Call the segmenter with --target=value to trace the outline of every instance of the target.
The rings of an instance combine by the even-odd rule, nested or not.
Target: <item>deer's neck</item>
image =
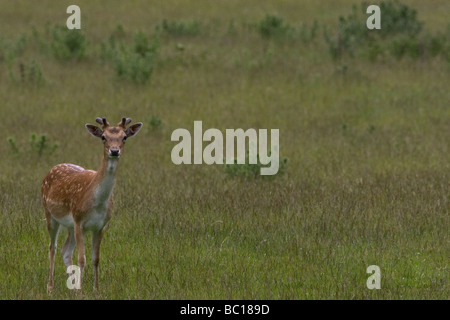
[[[95,203],[96,206],[103,206],[107,204],[112,194],[113,189],[115,180],[115,175],[118,164],[118,158],[111,158],[104,156],[101,163],[96,175],[95,182],[96,187],[94,191]]]

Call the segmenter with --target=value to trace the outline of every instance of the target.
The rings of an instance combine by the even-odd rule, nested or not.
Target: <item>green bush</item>
[[[7,139],[8,143],[10,146],[13,153],[13,154],[18,155],[20,152],[17,146],[17,144],[14,138],[12,137],[8,137]]]
[[[235,177],[255,177],[253,178],[262,177],[273,177],[282,174],[286,171],[288,160],[287,158],[280,158],[279,163],[279,168],[277,174],[273,176],[265,176],[261,175],[261,168],[268,167],[268,165],[263,165],[260,161],[259,154],[257,154],[257,164],[249,164],[249,152],[247,151],[245,159],[245,164],[238,164],[236,158],[233,164],[226,164],[224,158],[224,172],[229,175]]]
[[[100,57],[101,61],[111,63],[118,79],[125,80],[129,80],[136,83],[144,83],[150,79],[158,57],[160,44],[156,37],[151,38],[142,31],[137,32],[134,34],[132,43],[125,43],[119,39],[123,38],[124,31],[122,27],[118,26],[114,32],[107,40],[101,43],[101,48]]]
[[[29,144],[31,147],[31,149],[35,151],[38,155],[38,156],[42,156],[44,152],[49,152],[47,153],[51,154],[59,147],[58,143],[55,143],[50,146],[47,141],[47,136],[44,134],[39,135],[35,133],[31,133],[31,139],[29,140]]]
[[[30,64],[26,64],[22,62],[18,63],[18,65],[14,64],[14,69],[12,65],[8,67],[10,80],[15,81],[19,81],[23,84],[29,83],[27,84],[41,85],[46,82],[40,65],[37,61],[33,60]],[[18,75],[17,77],[16,70],[18,70]]]
[[[435,57],[433,56],[442,55],[450,61],[450,25],[449,23],[447,34],[439,32],[435,35],[428,35],[424,37],[425,41],[425,45],[430,56]]]
[[[295,41],[299,40],[306,43],[314,40],[317,36],[319,28],[319,23],[315,19],[311,26],[304,22],[300,23],[299,27],[295,27],[284,21],[281,17],[268,14],[256,24],[256,28],[258,32],[262,38],[267,39],[286,40]]]
[[[44,154],[53,154],[59,146],[56,142],[51,145],[49,145],[47,137],[45,134],[40,134],[32,133],[29,142],[28,140],[28,144],[31,148],[31,151],[40,157]],[[7,140],[13,154],[19,156],[23,150],[20,149],[17,144],[15,139],[12,137],[8,137]]]
[[[193,20],[185,22],[171,21],[164,19],[161,26],[162,30],[167,33],[171,35],[180,36],[195,36],[199,34],[200,32],[201,27],[201,23],[197,20]],[[158,29],[160,28],[159,26]]]
[[[286,37],[293,34],[294,30],[290,25],[285,23],[282,18],[274,15],[266,15],[257,25],[257,29],[260,34],[263,38],[279,38]]]
[[[64,26],[55,26],[52,32],[51,45],[51,49],[54,55],[57,59],[64,60],[80,60],[84,58],[86,54],[87,42],[86,38],[82,31],[77,29],[70,30]]]
[[[155,42],[151,42],[148,36],[144,33],[140,31],[136,33],[135,32],[134,38],[133,51],[143,57],[144,57],[148,54],[154,54],[157,50]]]
[[[423,43],[421,43],[417,37],[406,35],[408,36],[403,36],[393,39],[389,47],[390,52],[395,58],[400,59],[406,55],[410,56],[412,58],[418,58],[424,55],[424,47]]]
[[[116,53],[117,49],[117,43],[116,39],[112,34],[108,39],[107,41],[102,41],[100,44],[100,60],[104,63],[110,61],[112,61]]]
[[[118,48],[115,48],[111,54],[112,58],[113,67],[117,76],[119,79],[130,80],[136,83],[144,83],[150,79],[157,60],[159,48],[159,43],[156,38],[150,40],[148,36],[141,32],[137,32],[134,36],[134,40],[131,50],[123,45]]]
[[[314,20],[313,24],[312,25],[310,29],[306,23],[302,23],[299,28],[298,33],[298,37],[304,42],[312,41],[316,38],[319,28],[319,24],[317,20]]]
[[[26,34],[21,34],[14,40],[10,41],[3,39],[5,38],[0,38],[0,61],[5,60],[9,66],[13,64],[16,58],[21,56],[25,50],[27,43],[27,38]]]
[[[158,116],[152,115],[149,121],[150,128],[154,130],[162,126],[162,121]]]
[[[33,60],[30,65],[28,69],[28,80],[30,83],[41,84],[45,82],[45,80],[40,66],[39,63],[34,60]]]
[[[125,39],[126,35],[125,31],[122,25],[119,24],[107,39],[107,40],[100,42],[100,60],[103,62],[108,62],[112,61],[118,50],[119,51],[124,51],[124,44],[120,41]]]
[[[366,20],[365,11],[367,7],[364,3],[360,6],[362,10],[358,10],[356,5],[352,5],[352,11],[347,17],[341,16],[338,19],[337,35],[333,38],[328,34],[328,30],[325,30],[325,39],[329,47],[329,51],[333,58],[337,58],[345,53],[351,56],[355,55],[357,49],[367,42],[369,31],[366,26]]]
[[[368,17],[366,10],[370,3],[363,2],[359,11],[355,4],[352,8],[352,13],[345,17],[340,16],[338,25],[337,34],[331,35],[325,29],[324,37],[329,49],[331,56],[336,59],[346,55],[351,57],[356,56],[366,57],[371,61],[376,61],[379,56],[383,56],[387,53],[396,58],[400,59],[406,56],[414,59],[423,58],[440,54],[447,56],[448,52],[447,38],[441,34],[424,36],[422,32],[423,26],[423,22],[419,21],[417,17],[417,11],[398,1],[384,1],[380,3],[381,19],[381,29],[373,30],[369,30],[366,26],[366,21]]]
[[[134,52],[126,51],[120,53],[115,56],[113,64],[115,72],[119,79],[130,80],[136,83],[143,83],[150,79],[153,71],[154,65],[154,60],[149,57],[143,57]]]
[[[382,26],[380,30],[380,34],[385,37],[391,37],[397,34],[416,36],[422,31],[423,23],[417,20],[417,11],[411,8],[406,5],[400,3],[396,0],[397,1],[385,1],[380,3],[380,10],[382,14],[381,21]],[[368,3],[363,3],[363,7],[367,8]]]

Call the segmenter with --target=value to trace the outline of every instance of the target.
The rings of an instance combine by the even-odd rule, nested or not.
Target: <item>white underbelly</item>
[[[106,215],[107,217],[106,210],[103,212],[95,212],[95,211],[88,215],[86,220],[83,221],[83,229],[87,231],[95,230],[99,230],[103,228],[106,224]],[[73,228],[74,226],[74,222],[73,218],[71,214],[65,216],[64,217],[58,218],[53,217],[58,223],[65,227],[69,228]]]
[[[84,221],[83,225],[83,229],[86,230],[99,230],[103,228],[106,224],[107,210],[103,210],[105,211],[93,211],[89,216],[89,218]]]
[[[64,226],[68,228],[72,228],[74,226],[74,222],[73,218],[71,214],[69,214],[59,218],[52,217],[57,221],[57,222]]]

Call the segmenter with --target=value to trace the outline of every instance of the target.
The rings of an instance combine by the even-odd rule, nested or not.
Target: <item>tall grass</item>
[[[169,1],[152,10],[146,1],[104,6],[81,0],[83,28],[87,46],[82,60],[57,61],[44,37],[37,40],[29,37],[33,24],[39,35],[43,33],[45,21],[66,11],[52,1],[34,8],[2,2],[4,43],[12,43],[26,33],[26,45],[13,56],[14,64],[36,60],[46,80],[43,86],[31,86],[10,79],[8,61],[0,59],[1,96],[0,153],[0,299],[444,299],[449,297],[448,269],[449,243],[449,155],[450,126],[449,65],[443,54],[417,59],[406,56],[400,60],[389,54],[382,59],[343,55],[334,61],[321,31],[327,25],[330,39],[339,22],[339,17],[350,15],[352,2],[334,1],[307,5],[294,1],[275,6],[272,2],[248,2],[260,10],[243,12],[241,2],[229,1],[209,5],[188,2],[181,6]],[[83,128],[100,116],[114,122],[125,116],[147,124],[138,136],[128,141],[117,174],[114,215],[102,243],[99,293],[93,293],[89,234],[86,252],[88,265],[82,295],[68,290],[63,262],[58,249],[53,296],[46,296],[49,241],[40,200],[40,182],[54,164],[69,162],[94,170],[99,165],[103,146]],[[242,178],[227,174],[222,165],[175,165],[170,161],[172,131],[177,128],[193,130],[193,121],[202,119],[204,128],[275,128],[280,130],[280,155],[289,159],[283,174],[273,179]],[[128,78],[118,81],[113,58],[116,51],[139,55],[151,47],[153,36],[158,37],[158,51],[149,80],[137,83]],[[316,19],[320,31],[309,41],[261,36],[256,26],[268,15],[278,17],[298,33],[302,21],[310,32]],[[432,34],[445,30],[444,12],[448,12],[448,1],[435,1],[441,9],[430,14],[430,7],[422,2],[411,2],[419,20],[425,19],[424,30],[432,22]],[[199,21],[199,33],[191,36],[154,31],[163,17],[170,22]],[[375,264],[381,268],[381,290],[367,290],[367,266]],[[45,133],[44,145],[37,134],[32,145],[28,143],[33,132]],[[62,231],[58,244],[61,249],[66,235]],[[50,151],[55,140],[59,146]]]

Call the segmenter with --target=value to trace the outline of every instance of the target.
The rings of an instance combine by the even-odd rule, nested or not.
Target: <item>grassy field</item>
[[[101,162],[101,143],[89,135],[84,126],[101,116],[116,124],[123,115],[145,124],[140,134],[128,141],[117,174],[114,215],[102,243],[99,293],[92,292],[93,278],[88,234],[86,277],[82,296],[66,288],[67,276],[59,250],[56,258],[54,299],[448,299],[450,295],[449,273],[450,179],[450,62],[444,55],[396,58],[388,54],[374,60],[366,57],[363,45],[354,57],[348,54],[333,58],[323,32],[327,29],[334,38],[340,16],[350,15],[354,1],[238,1],[120,1],[79,1],[86,46],[81,59],[60,59],[51,44],[55,24],[65,26],[69,1],[17,1],[0,3],[0,111],[0,283],[0,299],[47,299],[48,261],[48,237],[40,195],[41,180],[54,164],[68,162],[95,170]],[[272,178],[231,176],[219,165],[174,165],[171,160],[171,132],[179,127],[193,131],[194,120],[203,120],[203,128],[263,128],[280,130],[280,156],[289,159],[284,172]],[[150,79],[138,83],[118,75],[113,61],[103,54],[111,36],[129,48],[139,31],[158,45]],[[450,45],[448,21],[449,1],[437,0],[431,4],[422,0],[405,2],[416,10],[425,32],[446,34]],[[283,24],[309,31],[317,20],[319,28],[315,37],[263,37],[258,26],[268,14],[283,18]],[[381,271],[381,290],[368,290],[366,267],[377,264]],[[58,242],[61,249],[66,234],[62,231]],[[163,21],[174,22],[164,29]]]

